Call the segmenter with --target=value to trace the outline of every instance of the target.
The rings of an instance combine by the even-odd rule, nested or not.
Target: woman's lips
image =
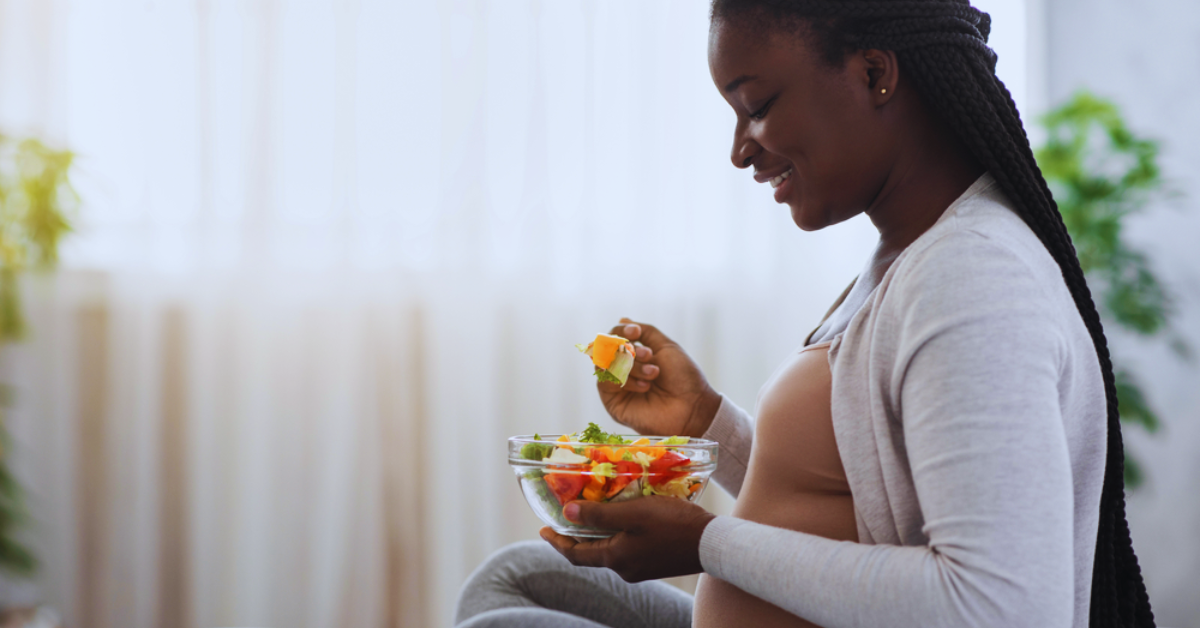
[[[777,203],[783,203],[793,187],[794,173],[791,169],[769,181],[774,189],[774,198]]]

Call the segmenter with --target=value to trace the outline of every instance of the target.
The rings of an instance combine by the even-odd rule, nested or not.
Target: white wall
[[[1060,102],[1082,87],[1118,102],[1134,131],[1161,140],[1164,175],[1182,196],[1178,200],[1160,202],[1130,222],[1130,238],[1151,256],[1160,275],[1177,294],[1178,314],[1175,325],[1200,356],[1200,181],[1195,174],[1200,168],[1200,5],[1192,0],[1045,0],[1048,65],[1046,93],[1051,104]],[[1148,472],[1148,485],[1129,496],[1128,508],[1133,536],[1159,625],[1179,627],[1200,627],[1200,463],[1200,360],[1190,365],[1177,360],[1162,343],[1146,343],[1109,330],[1109,338],[1118,359],[1125,358],[1134,365],[1165,424],[1161,433],[1150,436],[1137,429],[1126,429],[1126,441]]]

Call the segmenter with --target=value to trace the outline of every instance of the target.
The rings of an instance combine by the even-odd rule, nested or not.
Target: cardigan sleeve
[[[712,520],[701,539],[700,556],[705,572],[826,628],[882,626],[1071,626],[1074,610],[1072,473],[1060,406],[1058,385],[1065,342],[1043,288],[1019,256],[977,234],[955,231],[897,270],[886,293],[875,299],[877,323],[871,342],[894,343],[890,363],[871,366],[872,380],[861,387],[889,416],[849,418],[874,422],[878,436],[902,440],[912,478],[928,543],[920,546],[871,545],[838,541],[724,516]],[[887,499],[884,486],[876,494],[854,494],[854,501]],[[880,341],[880,331],[894,339]]]
[[[716,470],[713,477],[720,486],[735,497],[739,494],[747,469],[753,438],[753,426],[749,415],[728,398],[722,395],[722,402],[712,424],[702,438],[718,442],[719,446]]]

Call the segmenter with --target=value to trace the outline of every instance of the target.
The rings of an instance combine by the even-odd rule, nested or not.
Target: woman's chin
[[[820,212],[816,212],[802,204],[797,204],[789,203],[794,223],[803,231],[816,231],[825,228],[830,224],[824,213]]]

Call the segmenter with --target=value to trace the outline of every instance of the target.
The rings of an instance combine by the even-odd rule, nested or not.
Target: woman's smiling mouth
[[[778,203],[782,204],[791,193],[794,181],[793,170],[789,170],[771,180],[771,184],[774,189],[774,200]]]
[[[755,180],[761,183],[768,182],[775,191],[774,197],[777,203],[782,203],[784,198],[789,194],[793,186],[792,181],[794,173],[794,166],[788,165],[783,171],[773,170],[778,174],[771,174],[772,169],[765,172],[756,170],[754,177]]]
[[[770,183],[772,188],[778,188],[786,179],[790,177],[792,173],[792,169],[788,169],[788,170],[781,174],[770,179]]]

